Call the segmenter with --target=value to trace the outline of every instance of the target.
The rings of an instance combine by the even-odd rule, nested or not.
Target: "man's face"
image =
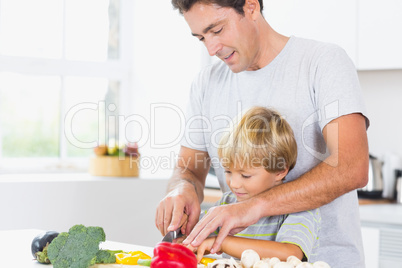
[[[184,17],[190,27],[192,34],[205,44],[208,51],[211,56],[215,55],[227,64],[232,71],[236,73],[246,70],[255,70],[257,65],[258,57],[258,33],[255,21],[249,13],[245,11],[245,15],[240,15],[232,8],[221,7],[216,5],[208,5],[200,3],[196,3],[190,10],[184,13]]]

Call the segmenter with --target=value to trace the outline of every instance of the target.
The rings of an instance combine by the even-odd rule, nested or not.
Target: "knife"
[[[184,235],[183,233],[182,235],[181,228],[183,227],[180,227],[176,230],[168,232],[164,237],[163,236],[162,242],[171,242],[171,243],[177,239],[183,237]]]

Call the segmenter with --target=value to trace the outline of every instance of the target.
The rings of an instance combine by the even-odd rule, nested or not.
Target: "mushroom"
[[[271,258],[270,257],[269,263],[272,267],[276,264],[281,262],[279,258],[275,257]]]
[[[242,252],[241,259],[241,263],[244,268],[252,268],[255,263],[260,260],[260,258],[259,254],[255,251],[251,249],[247,249]]]
[[[316,261],[318,262],[314,262],[313,265],[314,268],[330,268],[330,265],[323,261]]]
[[[208,264],[208,268],[241,268],[241,266],[232,258],[230,259],[218,259],[213,262]]]
[[[293,265],[294,266],[296,266],[301,263],[301,260],[295,256],[290,256],[287,258],[287,262]]]
[[[276,264],[272,267],[275,268],[293,268],[295,267],[291,264],[287,262],[280,262]]]
[[[261,260],[257,261],[255,264],[254,262],[253,268],[271,268],[271,265],[269,263],[269,259],[268,261],[264,260]]]
[[[297,268],[311,268],[314,266],[310,263],[306,262],[302,262],[295,267]]]

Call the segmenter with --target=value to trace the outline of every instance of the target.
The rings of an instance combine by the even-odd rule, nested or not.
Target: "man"
[[[177,228],[187,218],[186,232],[188,236],[184,243],[196,247],[218,227],[222,227],[212,249],[212,253],[216,252],[225,237],[234,234],[264,217],[297,212],[321,207],[322,225],[319,236],[320,242],[317,259],[328,262],[333,267],[365,267],[361,238],[356,190],[366,185],[368,177],[368,146],[366,129],[369,125],[355,69],[345,52],[337,46],[295,37],[286,37],[274,31],[262,15],[262,0],[229,1],[225,0],[172,0],[173,5],[182,13],[194,36],[204,43],[210,55],[219,57],[222,61],[205,68],[193,83],[187,118],[186,134],[183,140],[178,162],[170,182],[168,195],[158,205],[156,216],[156,224],[162,234]],[[255,105],[272,107],[284,115],[294,131],[298,147],[298,157],[296,166],[288,175],[285,183],[242,202],[210,209],[205,217],[198,222],[206,176],[211,163],[218,177],[222,191],[227,191],[222,167],[217,162],[217,144],[230,120],[241,111]]]

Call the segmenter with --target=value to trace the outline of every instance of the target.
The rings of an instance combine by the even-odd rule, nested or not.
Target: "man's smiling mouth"
[[[234,50],[232,53],[225,57],[223,58],[226,60],[230,58],[235,52]]]

